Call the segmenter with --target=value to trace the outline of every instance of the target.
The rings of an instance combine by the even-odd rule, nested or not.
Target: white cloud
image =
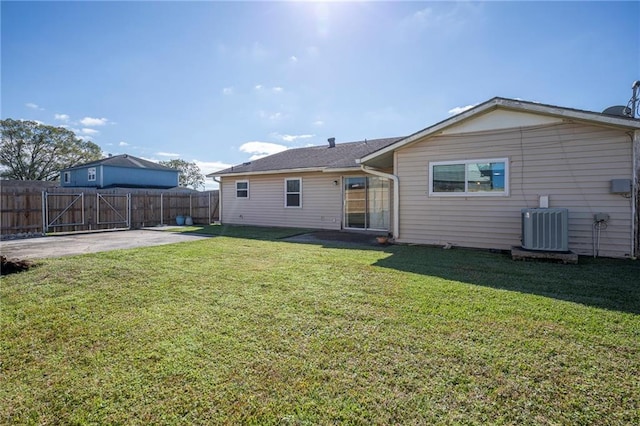
[[[285,90],[281,87],[279,86],[275,86],[270,89],[272,93],[280,93],[284,91]],[[261,91],[266,88],[262,84],[258,84],[254,86],[254,89],[257,91]]]
[[[204,190],[214,190],[219,189],[219,184],[211,178],[207,178],[206,175],[221,170],[229,168],[233,165],[222,162],[216,161],[212,162],[208,162],[197,160],[193,160],[200,170],[205,177]]]
[[[84,117],[84,118],[80,120],[80,123],[85,126],[101,126],[106,125],[109,120],[106,118],[102,118]]]
[[[278,138],[286,142],[293,142],[299,139],[306,139],[314,137],[316,135],[310,134],[293,135],[285,134],[280,134],[276,132],[275,132],[270,135],[276,138]]]
[[[234,165],[217,161],[211,162],[207,162],[196,160],[193,161],[200,169],[204,176],[205,175],[221,170],[229,168]],[[211,178],[205,178],[205,186],[204,190],[214,190],[219,189],[219,184]]]
[[[200,168],[201,172],[205,175],[221,170],[232,167],[233,165],[222,162],[216,161],[212,162],[208,162],[196,160],[193,162]]]
[[[70,118],[70,116],[66,114],[57,114],[57,113],[54,115],[54,119],[59,121],[68,122]]]
[[[287,147],[283,145],[273,143],[256,141],[252,141],[244,144],[239,147],[240,151],[250,154],[254,154],[250,158],[250,160],[254,160],[270,155],[281,152],[287,149]]]
[[[289,61],[292,63],[296,63],[298,62],[298,58],[294,55],[292,55],[291,57],[290,55]]]
[[[82,128],[81,131],[81,133],[88,135],[94,135],[99,133],[100,132],[94,129],[86,128]]]
[[[257,112],[259,113],[257,114],[261,117],[260,118],[266,119],[270,121],[277,121],[282,119],[286,117],[285,116],[282,112],[277,112],[273,113],[262,110],[261,110]]]
[[[122,147],[129,146],[130,144],[124,141],[120,141],[118,145]]]
[[[476,25],[482,22],[483,6],[480,2],[444,2],[440,3],[433,3],[428,7],[416,11],[402,19],[399,24],[399,30],[403,35],[418,34],[426,31],[437,32],[439,36],[448,36],[460,33],[463,31],[468,31],[471,26]]]
[[[470,105],[454,107],[447,112],[452,115],[456,115],[468,110],[474,107],[479,104],[472,104]]]
[[[324,121],[320,120],[317,120],[312,123],[314,126],[318,126],[319,127],[324,125],[325,124]]]
[[[234,91],[233,87],[226,87],[222,89],[223,96],[224,95],[231,95],[235,92]]]
[[[427,26],[432,24],[439,18],[434,15],[433,9],[430,7],[428,7],[417,11],[412,14],[408,19],[415,25]]]
[[[148,161],[152,162],[157,163],[160,161],[154,158],[151,158],[144,156],[139,157],[141,158]]]
[[[176,158],[180,157],[180,155],[179,153],[163,152],[157,152],[156,155],[163,157],[176,157]]]
[[[44,110],[44,108],[42,108],[38,105],[30,102],[31,103],[26,103],[25,106],[31,109],[38,110]]]

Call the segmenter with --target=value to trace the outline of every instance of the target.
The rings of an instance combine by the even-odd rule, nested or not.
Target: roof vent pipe
[[[335,137],[330,137],[332,138],[328,138],[329,147],[332,148],[336,147],[335,146]]]

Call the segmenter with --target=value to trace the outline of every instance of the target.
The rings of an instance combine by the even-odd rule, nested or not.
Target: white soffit
[[[444,135],[468,133],[504,129],[561,123],[563,120],[560,118],[528,113],[497,109],[458,124],[444,130],[440,133]]]

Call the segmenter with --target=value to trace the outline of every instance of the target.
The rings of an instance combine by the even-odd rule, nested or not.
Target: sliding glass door
[[[346,177],[344,180],[344,214],[345,218],[344,223],[345,228],[358,229],[366,229],[387,231],[389,228],[389,180],[382,177],[372,176],[370,177]]]

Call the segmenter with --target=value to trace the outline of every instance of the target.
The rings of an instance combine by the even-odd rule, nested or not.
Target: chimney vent
[[[335,146],[335,137],[330,137],[332,138],[328,138],[329,147],[332,148],[336,147]]]

